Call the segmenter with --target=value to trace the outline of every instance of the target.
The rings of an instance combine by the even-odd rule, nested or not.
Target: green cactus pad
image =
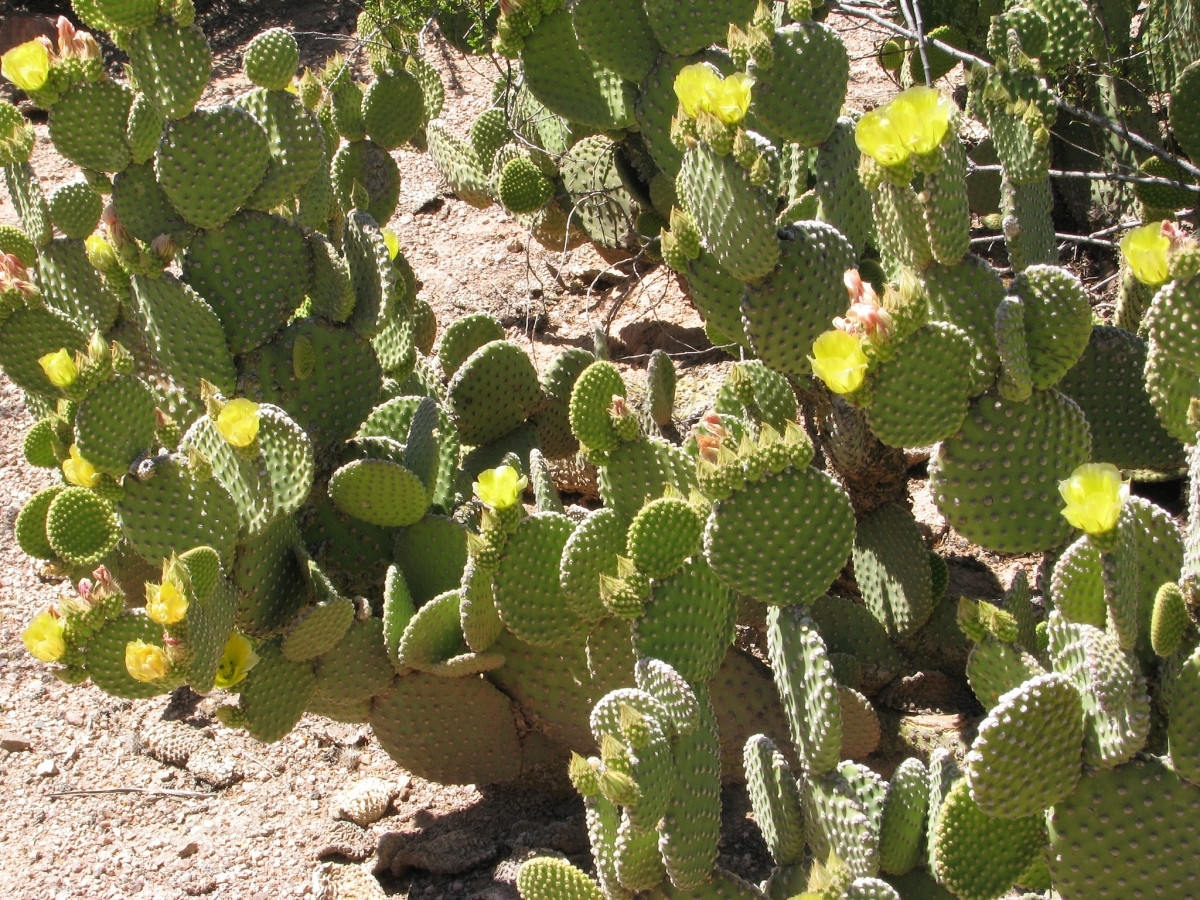
[[[601,130],[618,130],[633,125],[634,87],[615,73],[604,69],[587,55],[577,42],[570,11],[562,7],[541,19],[527,38],[521,56],[524,74],[530,92],[551,111],[569,120]]]
[[[1024,306],[1024,321],[1034,390],[1044,390],[1057,382],[1076,363],[1086,347],[1091,334],[1091,310],[1087,295],[1078,278],[1066,270],[1056,266],[1033,265],[1025,269],[1012,284],[1011,292],[1020,298]]]
[[[308,288],[314,314],[335,322],[344,322],[350,316],[356,299],[346,262],[326,237],[318,232],[314,232],[307,237],[313,268]]]
[[[1050,593],[1054,606],[1070,622],[1103,627],[1105,616],[1103,573],[1100,552],[1086,535],[1081,537],[1066,550],[1055,564],[1051,580]]]
[[[987,394],[972,404],[960,433],[939,445],[930,464],[930,482],[939,508],[957,530],[970,540],[996,552],[1027,552],[1059,546],[1071,535],[1071,527],[1059,513],[1061,502],[1056,485],[1090,457],[1090,441],[1086,421],[1076,404],[1055,391],[1035,393],[1027,403],[1015,403]]]
[[[383,374],[369,342],[351,330],[336,327],[318,319],[297,319],[270,343],[241,361],[246,394],[254,399],[276,404],[286,409],[309,436],[317,454],[324,454],[352,435],[378,401]],[[305,378],[298,377],[293,364],[296,342],[306,339],[315,357],[312,371]]]
[[[645,9],[639,0],[624,0],[614,3],[597,0],[585,0],[571,8],[574,30],[580,46],[585,54],[601,66],[636,84],[641,82],[658,60],[662,49],[653,34]]]
[[[115,547],[121,536],[120,527],[111,503],[85,488],[69,486],[53,497],[46,514],[46,536],[56,555],[72,565],[82,568],[93,566]]]
[[[901,895],[887,882],[876,878],[867,877],[855,879],[846,890],[844,894],[845,900],[901,900]]]
[[[126,140],[126,125],[134,93],[124,85],[108,79],[76,83],[56,102],[49,116],[50,138],[59,153],[82,168],[111,173],[123,170],[130,161],[130,150]]]
[[[1170,719],[1168,733],[1171,760],[1176,773],[1192,785],[1200,788],[1200,688],[1200,649],[1196,649],[1179,668],[1171,688]]]
[[[194,230],[179,214],[157,180],[152,166],[132,164],[115,176],[111,200],[120,221],[134,237],[147,244],[160,234],[166,234],[180,244],[187,244]]]
[[[521,771],[521,750],[508,699],[485,681],[474,678],[446,679],[420,672],[398,679],[389,691],[376,698],[371,715],[372,728],[382,747],[397,763],[420,777],[446,784],[487,784],[510,781]]]
[[[23,230],[33,244],[39,248],[51,240],[52,230],[49,207],[36,174],[28,163],[5,165],[5,179],[9,194]]]
[[[776,475],[769,475],[714,505],[705,533],[705,552],[714,569],[731,588],[773,605],[809,604],[831,584],[851,553],[854,531],[854,515],[848,498],[829,476],[812,468],[791,469]]]
[[[540,400],[540,387],[535,370],[527,354],[517,345],[507,341],[493,341],[476,350],[456,372],[448,387],[447,402],[463,443],[476,446],[487,444],[504,436],[522,424]]]
[[[597,885],[582,871],[565,860],[551,857],[539,857],[525,861],[520,867],[517,879],[518,890],[524,900],[604,900],[605,896]]]
[[[85,0],[71,5],[81,7],[84,11],[79,13],[81,18],[92,27],[110,30],[115,28],[126,29],[134,29],[143,28],[157,21],[160,13],[160,5],[153,0]]]
[[[793,744],[806,769],[813,774],[829,773],[836,766],[840,755],[842,731],[837,685],[822,641],[813,621],[796,608],[772,607],[768,613],[767,631],[769,655],[772,661],[775,680],[789,723]]]
[[[759,734],[751,737],[746,743],[744,751],[747,785],[755,817],[776,866],[790,865],[802,861],[806,842],[805,828],[799,788],[785,757],[767,736]]]
[[[238,710],[233,718],[237,725],[246,729],[256,740],[271,743],[281,739],[293,729],[301,717],[316,688],[316,681],[310,662],[298,662],[287,659],[276,641],[257,647],[259,661],[239,686],[240,700]]]
[[[717,856],[721,822],[721,784],[720,747],[715,718],[705,689],[699,695],[699,721],[696,728],[681,738],[674,748],[674,758],[679,777],[673,802],[658,827],[660,852],[671,884],[682,891],[700,887],[712,873]]]
[[[146,469],[125,480],[125,491],[117,506],[125,536],[144,559],[156,561],[201,545],[215,548],[227,569],[231,568],[238,527],[238,510],[228,491],[215,478],[201,481],[193,477],[183,457],[163,456],[157,458]]]
[[[470,134],[471,145],[475,150],[482,169],[487,172],[491,172],[497,151],[512,141],[513,135],[507,121],[505,108],[500,107],[492,107],[480,114],[472,123]]]
[[[931,588],[931,571],[924,553],[924,540],[911,512],[897,503],[888,503],[878,508],[858,523],[853,554],[855,576],[866,605],[893,636],[903,637],[913,633],[929,619],[934,605]]]
[[[729,23],[748,23],[754,14],[754,3],[749,0],[720,0],[699,7],[681,0],[647,0],[646,9],[654,34],[667,53],[677,56],[686,56],[711,45],[723,43],[727,37]]]
[[[449,518],[431,515],[401,531],[395,539],[395,559],[402,572],[415,604],[421,605],[440,593],[458,588],[467,558],[465,529],[457,522]]]
[[[261,534],[239,545],[232,577],[239,591],[240,602],[237,619],[239,628],[248,634],[261,637],[274,635],[292,621],[309,598],[303,567],[295,551],[302,545],[301,536],[293,516],[275,521]]]
[[[980,257],[969,255],[953,266],[934,264],[924,272],[929,298],[931,316],[935,319],[948,322],[964,330],[972,342],[973,356],[971,366],[971,395],[979,394],[993,383],[999,363],[994,332],[997,306],[1004,297],[1004,284],[994,268]]]
[[[1000,698],[1033,677],[1044,674],[1044,670],[1038,662],[1019,646],[1001,641],[989,634],[971,650],[966,671],[968,681],[979,702],[987,709],[995,707]]]
[[[508,541],[501,564],[495,575],[495,602],[504,623],[519,639],[536,646],[545,646],[581,638],[586,625],[568,606],[559,581],[559,564],[564,546],[575,524],[558,513],[537,513],[526,518]]]
[[[573,145],[560,162],[560,174],[573,204],[570,210],[572,221],[580,227],[592,241],[603,247],[614,249],[627,245],[627,239],[631,226],[632,197],[624,186],[617,163],[617,145],[605,135],[594,135],[583,139]]]
[[[746,379],[746,384],[736,389],[731,379],[726,379],[719,390],[713,405],[713,410],[722,415],[732,415],[741,419],[765,422],[782,434],[786,430],[786,423],[796,421],[799,408],[794,390],[786,377],[767,367],[759,360],[745,360],[739,364],[739,370]]]
[[[103,206],[100,196],[95,191],[86,181],[82,180],[68,183],[56,189],[48,200],[53,224],[70,239],[81,241],[93,233],[99,221]]]
[[[849,57],[841,38],[833,28],[818,22],[797,22],[775,31],[771,40],[773,60],[768,69],[751,64],[747,71],[754,79],[752,112],[768,133],[806,148],[819,146],[829,137],[837,122],[845,96],[844,90],[849,78]]]
[[[353,601],[338,596],[311,605],[302,610],[283,632],[280,643],[281,652],[288,660],[299,661],[310,660],[329,652],[341,641],[354,620],[355,611]]]
[[[334,157],[331,168],[334,196],[344,212],[354,209],[353,190],[356,183],[365,189],[369,199],[368,205],[363,211],[372,217],[377,223],[386,224],[395,212],[399,197],[401,178],[397,163],[384,148],[369,140],[363,140],[343,144]]]
[[[663,660],[691,684],[705,684],[714,677],[734,636],[736,606],[732,594],[721,582],[703,558],[696,556],[685,563],[678,572],[654,587],[652,599],[647,602],[642,616],[634,621],[633,630],[634,645],[639,657],[650,657]]]
[[[21,228],[13,225],[0,225],[0,252],[16,256],[25,267],[34,267],[37,263],[37,249]]]
[[[774,199],[766,190],[751,183],[748,172],[740,166],[732,156],[720,156],[706,144],[700,143],[686,150],[677,181],[679,195],[698,228],[706,249],[714,255],[721,268],[734,277],[745,280],[757,279],[769,274],[780,259],[781,250],[774,219]]]
[[[313,448],[304,431],[280,408],[267,404],[260,404],[258,410],[260,424],[257,437],[250,447],[239,450],[228,443],[217,429],[213,419],[206,415],[199,418],[183,437],[180,446],[184,451],[194,447],[208,459],[218,480],[227,488],[237,503],[242,537],[250,537],[260,533],[273,521],[294,512],[307,498],[311,487],[314,468]]]
[[[917,757],[906,758],[897,768],[889,781],[882,812],[879,845],[880,870],[895,875],[902,875],[912,870],[919,860],[929,799],[928,781],[930,776],[925,766]]]
[[[658,835],[654,828],[634,826],[628,807],[623,810],[615,841],[615,866],[618,879],[624,889],[634,891],[649,891],[664,883],[665,869],[658,847]]]
[[[554,184],[544,176],[533,162],[522,157],[517,157],[505,164],[498,181],[497,194],[502,205],[509,211],[516,214],[532,213],[542,208],[554,196]]]
[[[1159,419],[1168,432],[1179,441],[1186,443],[1196,441],[1197,427],[1188,421],[1188,411],[1193,398],[1200,395],[1200,379],[1196,374],[1177,365],[1154,345],[1150,343],[1145,370],[1146,388]]]
[[[460,612],[460,622],[462,633],[468,647],[477,654],[489,650],[505,629],[495,604],[492,573],[481,570],[473,560],[468,560],[462,578]]]
[[[0,329],[0,367],[11,381],[27,392],[53,397],[59,395],[59,391],[49,380],[37,360],[44,355],[62,348],[71,353],[84,350],[87,345],[87,337],[82,324],[56,309],[36,306],[19,308],[8,316]]]
[[[613,508],[623,519],[630,520],[647,501],[661,496],[668,483],[686,495],[696,486],[694,463],[681,449],[660,438],[648,438],[623,444],[609,455],[608,462],[599,471],[599,490],[606,506]]]
[[[368,213],[356,210],[348,216],[343,244],[355,297],[353,312],[349,323],[354,330],[367,337],[376,337],[397,315],[397,301],[400,294],[397,288],[399,274],[392,261],[380,227]]]
[[[399,642],[396,654],[396,668],[400,671],[411,669],[438,674],[438,668],[467,650],[460,626],[461,590],[452,590],[439,595],[421,606],[407,623]]]
[[[394,668],[399,672],[401,668],[396,664],[401,640],[406,626],[415,613],[415,606],[403,574],[398,566],[390,565],[386,574],[383,597],[382,638],[386,652]]]
[[[1183,540],[1177,525],[1166,511],[1143,498],[1131,497],[1124,503],[1118,523],[1114,566],[1107,566],[1105,593],[1110,631],[1117,634],[1123,648],[1130,649],[1139,643],[1139,633],[1143,648],[1148,635],[1155,595],[1162,584],[1176,579],[1185,559]]]
[[[570,408],[570,419],[571,429],[581,444],[591,450],[606,452],[616,450],[621,443],[609,414],[614,396],[626,397],[626,387],[618,369],[612,363],[601,360],[589,365],[576,379],[571,395]]]
[[[854,789],[839,772],[831,772],[823,774],[810,774],[801,787],[808,836],[813,855],[818,859],[828,859],[831,852],[843,861],[851,875],[855,877],[866,877],[878,871],[878,830],[872,827],[870,816]]]
[[[120,311],[120,299],[104,282],[87,257],[84,244],[81,240],[55,239],[39,251],[39,282],[47,304],[66,314],[86,329],[105,332],[112,328]]]
[[[967,781],[960,779],[949,792],[938,814],[937,827],[931,838],[937,847],[933,876],[964,900],[994,900],[1010,888],[1035,859],[1045,843],[1045,828],[1041,815],[1007,819],[992,818],[984,813],[972,799]]]
[[[262,181],[271,158],[267,134],[250,114],[241,108],[227,105],[211,109],[200,109],[167,125],[156,154],[155,169],[158,181],[180,215],[196,227],[208,229],[216,228],[227,222],[249,198]]]
[[[171,120],[180,120],[191,113],[208,84],[212,68],[212,54],[202,31],[195,24],[184,27],[168,19],[161,20],[131,33],[127,47],[132,73],[140,89],[164,117]]]
[[[1012,184],[1007,180],[1002,182],[1003,215],[1011,225],[1005,236],[1007,249],[1015,271],[1022,271],[1032,265],[1044,264],[1054,267],[1058,262],[1058,253],[1051,214],[1054,199],[1049,180],[1043,176],[1043,180],[1030,184]]]
[[[462,364],[479,348],[491,342],[504,339],[505,333],[500,321],[488,313],[473,313],[457,319],[448,325],[443,333],[437,356],[443,373],[448,378],[452,378]]]
[[[820,218],[836,228],[852,245],[856,253],[860,256],[867,245],[875,243],[876,239],[870,196],[856,175],[861,155],[855,141],[855,120],[844,116],[838,119],[833,131],[818,150],[815,163],[816,184],[815,189],[821,208]]]
[[[1115,769],[1100,770],[1081,778],[1074,794],[1055,806],[1049,817],[1050,847],[1045,856],[1056,891],[1066,900],[1127,895],[1132,884],[1149,896],[1183,900],[1193,893],[1194,874],[1200,864],[1200,838],[1195,827],[1200,806],[1200,788],[1187,785],[1164,762],[1149,757]]]
[[[308,254],[303,235],[293,225],[278,217],[252,211],[242,211],[219,228],[199,233],[189,246],[183,262],[183,277],[213,308],[221,320],[231,351],[236,355],[244,354],[264,344],[286,325],[308,283]]]
[[[126,138],[133,163],[139,165],[146,164],[152,159],[160,138],[165,120],[151,101],[145,94],[138,92],[134,97],[130,107],[126,124]]]
[[[1180,647],[1190,623],[1187,613],[1186,602],[1179,585],[1173,582],[1165,582],[1159,589],[1155,597],[1151,622],[1151,645],[1156,655],[1164,658],[1173,656]]]
[[[952,325],[934,322],[926,325],[895,348],[895,355],[878,366],[872,374],[873,397],[868,416],[871,428],[883,443],[896,447],[926,446],[954,434],[959,429],[966,414],[971,386],[970,371],[972,347],[964,331]]]
[[[342,703],[357,701],[381,694],[387,689],[395,675],[383,643],[383,620],[372,618],[353,623],[340,642],[316,662],[317,690],[324,696]]]
[[[54,415],[37,420],[26,434],[23,443],[22,454],[26,462],[33,466],[41,468],[58,469],[61,462],[66,456],[68,446],[72,436],[63,421]]]
[[[488,175],[472,145],[455,136],[439,118],[426,125],[426,134],[429,146],[429,154],[438,170],[449,184],[451,190],[463,200],[478,208],[486,208],[492,202],[488,192]]]
[[[252,84],[274,91],[283,91],[290,85],[299,63],[299,52],[295,37],[284,28],[270,28],[256,35],[247,46],[243,56],[243,66],[246,76]]]
[[[364,459],[354,461],[338,469],[330,479],[329,494],[337,506],[345,512],[370,523],[387,527],[410,525],[421,518],[429,507],[429,496],[420,478],[401,465],[384,460]]]
[[[1002,696],[981,725],[966,761],[966,775],[972,798],[986,815],[1007,819],[1036,816],[1044,809],[1064,799],[1073,791],[1080,774],[1083,733],[1083,709],[1079,693],[1066,677],[1056,672],[1032,678]]]
[[[591,513],[571,534],[563,548],[560,564],[560,584],[568,606],[579,617],[590,624],[604,619],[609,614],[600,596],[599,580],[601,575],[617,576],[617,557],[626,555],[626,524],[616,512],[609,508],[602,508]]]
[[[126,699],[144,699],[163,694],[174,685],[158,682],[144,682],[134,679],[129,673],[125,663],[126,646],[130,642],[139,640],[162,647],[163,628],[140,613],[125,613],[107,621],[89,640],[87,648],[87,673],[95,685],[107,694]]]
[[[155,441],[155,398],[149,387],[136,375],[119,375],[99,385],[80,402],[75,419],[76,441],[80,454],[100,471],[120,477],[141,453],[150,449]]]
[[[862,680],[858,689],[873,695],[894,678],[903,666],[903,658],[893,645],[884,626],[863,606],[840,597],[825,595],[816,599],[810,610],[829,652],[853,655],[858,662]]]
[[[629,528],[627,544],[629,556],[641,572],[654,579],[665,579],[678,570],[686,560],[698,552],[705,522],[684,499],[664,498],[649,503],[638,512]]]
[[[315,174],[325,159],[323,143],[319,124],[314,116],[302,106],[297,98],[288,92],[259,89],[238,98],[237,105],[249,112],[267,135],[270,160],[261,182],[246,202],[248,208],[270,210],[284,203],[290,203]]]
[[[22,551],[33,558],[49,560],[54,558],[56,554],[48,539],[46,529],[47,512],[54,499],[63,491],[67,489],[66,485],[54,484],[36,493],[23,505],[14,522],[13,530],[18,544]]]
[[[561,459],[573,456],[579,450],[579,442],[572,431],[569,416],[570,403],[574,386],[579,376],[595,359],[592,354],[581,348],[570,348],[557,355],[543,373],[541,381],[545,404],[531,419],[537,430],[542,452],[550,459]]]
[[[776,371],[796,377],[811,374],[810,357],[814,340],[832,326],[832,319],[844,312],[847,300],[843,277],[846,270],[856,267],[857,263],[852,246],[832,226],[816,222],[798,222],[780,231],[781,263],[774,273],[760,283],[747,285],[741,304],[747,333],[763,363]]]

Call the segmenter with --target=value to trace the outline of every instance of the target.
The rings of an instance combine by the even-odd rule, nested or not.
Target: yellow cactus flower
[[[1120,249],[1125,260],[1136,279],[1145,284],[1156,287],[1161,285],[1169,280],[1169,271],[1168,254],[1171,244],[1169,237],[1162,233],[1161,223],[1152,223],[1133,229],[1123,237],[1120,243]]]
[[[40,357],[38,361],[43,371],[52,384],[60,388],[68,388],[75,382],[78,376],[78,369],[71,354],[63,348],[55,352]]]
[[[259,407],[257,403],[244,398],[239,398],[227,402],[218,415],[216,424],[218,430],[228,443],[239,448],[244,448],[253,443],[257,436],[260,424]]]
[[[711,107],[710,112],[723,123],[727,125],[735,124],[743,120],[750,105],[753,79],[744,73],[739,72],[716,82],[710,98]]]
[[[865,377],[868,361],[859,338],[846,332],[834,329],[826,332],[816,339],[813,345],[813,357],[808,357],[814,372],[834,393],[849,394],[860,387]]]
[[[516,505],[528,483],[527,477],[519,474],[511,466],[501,466],[480,472],[477,480],[473,485],[474,492],[484,504],[494,510],[504,510]]]
[[[244,680],[250,670],[258,663],[259,659],[248,639],[238,632],[233,632],[226,644],[216,673],[215,686],[222,689],[228,689]]]
[[[62,469],[65,479],[71,484],[82,487],[91,488],[96,486],[99,482],[101,477],[92,464],[82,457],[76,445],[72,444],[69,449],[69,458],[62,462]]]
[[[1112,464],[1085,464],[1076,468],[1070,477],[1059,483],[1059,492],[1067,504],[1061,513],[1073,526],[1093,535],[1099,535],[1112,530],[1116,525],[1123,505],[1129,494],[1129,485],[1121,479],[1120,471]]]
[[[390,259],[394,260],[398,254],[399,250],[399,241],[398,237],[394,231],[388,228],[383,228],[381,231],[388,253]]]
[[[189,603],[186,594],[170,581],[165,581],[160,585],[146,584],[146,611],[148,618],[160,625],[172,625],[182,620],[188,611]]]
[[[27,92],[36,91],[44,86],[48,80],[50,68],[50,56],[46,47],[38,38],[17,46],[5,53],[0,61],[0,73],[17,87]]]
[[[42,662],[53,662],[62,657],[66,650],[66,646],[63,636],[63,621],[48,610],[38,613],[22,633],[22,641],[31,655]]]
[[[674,91],[688,117],[695,118],[700,111],[709,109],[710,98],[717,84],[721,79],[719,74],[710,66],[704,63],[697,63],[683,67],[674,82]]]
[[[889,108],[885,106],[871,111],[862,116],[857,124],[855,133],[856,143],[860,151],[875,159],[881,165],[890,166],[899,165],[909,158],[910,152],[906,146],[902,135],[889,115]]]
[[[153,682],[162,679],[169,673],[171,666],[170,661],[164,649],[156,644],[149,644],[139,639],[127,643],[125,653],[125,663],[128,673],[138,681]]]
[[[930,153],[940,145],[948,129],[955,107],[953,103],[934,88],[919,86],[908,89],[895,97],[889,104],[891,118],[902,135],[906,147],[912,153],[920,155]]]

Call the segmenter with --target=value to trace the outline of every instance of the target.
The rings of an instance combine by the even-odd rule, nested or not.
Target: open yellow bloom
[[[719,74],[710,66],[704,63],[697,63],[683,67],[674,82],[674,90],[685,114],[694,119],[701,110],[707,110],[710,97],[716,85],[721,79]]]
[[[63,636],[62,620],[47,610],[34,617],[22,634],[22,640],[30,654],[40,661],[48,663],[58,660],[67,649]]]
[[[71,354],[63,348],[56,352],[47,354],[39,358],[39,364],[51,383],[60,388],[70,387],[76,380],[78,376],[78,369]]]
[[[166,580],[160,585],[146,584],[146,613],[151,620],[162,625],[172,625],[183,619],[187,612],[189,604],[187,596],[172,582]]]
[[[385,242],[390,259],[395,259],[399,251],[399,241],[398,237],[394,231],[388,228],[382,228],[381,232]]]
[[[82,487],[91,488],[96,486],[100,480],[100,475],[91,463],[82,457],[76,445],[72,444],[69,450],[69,458],[62,462],[62,469],[65,479],[71,484]]]
[[[868,361],[859,338],[846,332],[834,329],[826,332],[816,339],[813,346],[813,357],[808,357],[814,372],[834,393],[849,394],[860,387],[865,377]]]
[[[494,510],[508,509],[516,504],[528,483],[528,479],[509,466],[501,466],[493,469],[485,470],[479,474],[478,479],[473,485],[474,492],[484,504]]]
[[[1077,467],[1070,477],[1059,483],[1059,492],[1067,504],[1061,514],[1074,526],[1090,534],[1097,535],[1110,531],[1116,526],[1123,505],[1129,494],[1129,485],[1122,481],[1119,470],[1114,465],[1106,464],[1085,464]]]
[[[171,666],[165,650],[160,646],[137,640],[126,643],[125,663],[128,673],[137,680],[144,682],[158,681],[169,673]]]
[[[249,671],[258,663],[259,659],[248,639],[238,632],[233,632],[226,644],[218,667],[214,686],[226,690],[244,680]]]
[[[216,424],[218,430],[228,443],[239,448],[246,448],[256,439],[260,424],[259,407],[257,403],[244,398],[238,398],[228,402],[220,412]]]
[[[744,119],[751,101],[751,90],[754,82],[747,74],[739,72],[717,82],[710,98],[711,107],[710,112],[726,125],[736,124]]]
[[[17,87],[27,92],[38,90],[46,84],[49,75],[50,65],[49,51],[40,40],[34,39],[11,49],[3,55],[0,65],[0,73]]]
[[[1161,223],[1151,223],[1132,230],[1123,237],[1120,243],[1120,248],[1123,256],[1137,280],[1145,284],[1157,287],[1169,280],[1168,252],[1170,248],[1170,239],[1162,233]]]
[[[884,106],[871,111],[862,116],[857,124],[855,133],[856,143],[860,151],[873,158],[882,165],[889,166],[897,165],[904,162],[910,154],[898,129],[889,115],[888,107]]]
[[[931,152],[939,146],[947,131],[955,108],[954,104],[934,88],[919,86],[903,91],[889,103],[891,117],[910,152],[921,155]]]
[[[744,118],[751,102],[751,90],[754,80],[744,73],[736,73],[725,79],[708,64],[698,63],[683,68],[674,83],[674,89],[686,115],[694,119],[702,112],[707,112],[726,125],[736,124]]]

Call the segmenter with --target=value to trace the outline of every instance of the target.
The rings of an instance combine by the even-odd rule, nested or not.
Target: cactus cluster
[[[969,166],[954,102],[919,83],[867,114],[844,109],[849,55],[817,3],[508,2],[497,25],[500,49],[520,58],[465,138],[445,126],[438,74],[386,20],[362,14],[374,77],[364,89],[343,57],[298,78],[295,38],[276,28],[254,38],[243,64],[256,89],[228,105],[199,107],[212,59],[188,2],[77,2],[77,14],[129,52],[131,84],[106,76],[89,34],[64,29],[42,72],[34,49],[4,66],[49,114],[52,141],[86,176],[46,198],[30,165],[32,130],[10,105],[0,153],[22,228],[0,228],[0,365],[35,413],[24,456],[62,478],[27,501],[14,526],[21,548],[71,579],[74,590],[30,621],[24,643],[62,678],[135,699],[181,687],[229,694],[219,718],[265,742],[281,739],[306,711],[371,726],[386,752],[414,774],[448,783],[504,783],[557,758],[585,800],[597,880],[557,859],[526,862],[517,884],[526,900],[660,898],[999,898],[1015,885],[1072,900],[1138,890],[1184,900],[1200,863],[1200,652],[1195,613],[1200,579],[1200,250],[1171,222],[1132,233],[1122,245],[1130,279],[1119,327],[1096,324],[1082,283],[1059,264],[1050,217],[1048,73],[1067,65],[1092,32],[1079,0],[1030,0],[989,20],[935,23],[948,43],[986,40],[996,65],[972,73],[968,111],[988,123],[1003,171],[1004,232],[1014,277],[970,252]],[[742,350],[709,411],[680,440],[672,422],[676,370],[655,354],[640,398],[611,361],[568,348],[540,373],[495,318],[478,313],[438,327],[387,221],[398,207],[397,147],[426,148],[460,198],[483,206],[497,200],[556,250],[587,239],[611,254],[655,253],[683,276],[712,338]],[[986,712],[967,754],[906,758],[886,780],[865,764],[885,730],[874,704],[884,689],[923,669],[955,669]],[[961,535],[992,553],[1045,553],[1040,600],[1021,574],[1000,604],[956,596],[904,500],[904,447],[931,446],[930,480],[937,507]],[[722,782],[743,778],[776,868],[756,887],[717,867]],[[1123,471],[1166,472],[1191,466],[1190,532],[1130,489]],[[601,507],[564,504],[554,481],[560,461],[595,467]],[[915,48],[897,47],[901,81],[917,81]],[[1193,111],[1172,103],[1182,146]]]

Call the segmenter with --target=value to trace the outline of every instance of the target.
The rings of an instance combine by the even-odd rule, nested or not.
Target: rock
[[[352,784],[337,793],[332,800],[330,812],[333,819],[345,819],[364,827],[378,821],[387,811],[393,800],[401,791],[401,785],[370,776]]]
[[[58,774],[58,769],[56,761],[52,758],[43,761],[38,765],[35,771],[38,776],[45,777],[51,777]]]
[[[25,752],[31,750],[31,742],[21,734],[15,732],[7,731],[0,734],[0,749],[10,752]]]
[[[466,871],[495,857],[499,848],[493,840],[459,829],[430,838],[417,834],[386,833],[379,839],[373,871],[376,875],[388,871],[398,877],[411,869],[419,869],[435,874],[453,875]]]
[[[242,777],[242,773],[234,762],[220,755],[212,738],[204,732],[176,720],[161,720],[143,726],[138,733],[142,750],[153,758],[168,765],[184,768],[197,779],[218,789],[225,788]]]
[[[176,855],[183,860],[189,858],[197,853],[199,849],[199,844],[195,841],[189,841],[179,845],[176,850]]]
[[[313,900],[387,900],[387,895],[374,877],[364,869],[355,865],[338,865],[331,863],[322,863],[314,872],[312,882],[312,892]]]
[[[376,841],[374,835],[349,821],[334,821],[317,843],[317,848],[313,855],[318,860],[333,856],[338,856],[354,862],[361,862],[373,854],[376,848]]]

